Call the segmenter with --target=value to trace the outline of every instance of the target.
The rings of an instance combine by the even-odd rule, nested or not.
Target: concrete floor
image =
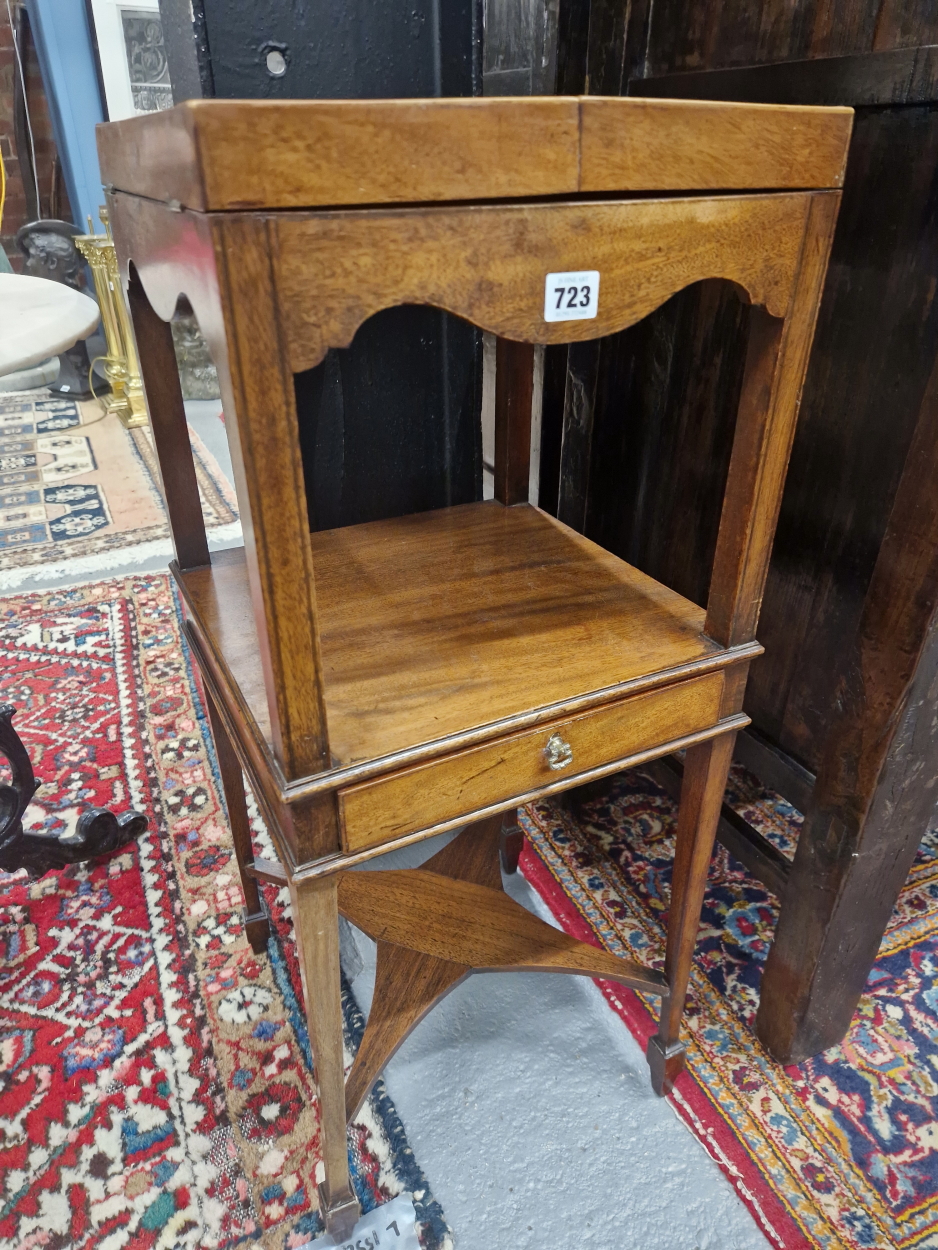
[[[416,1157],[452,1228],[458,1250],[699,1250],[765,1250],[767,1242],[723,1174],[666,1103],[651,1093],[644,1055],[589,979],[557,975],[491,974],[473,977],[444,1000],[406,1041],[385,1072],[387,1088],[398,1109]],[[222,468],[230,475],[230,460],[218,402],[187,402],[188,419]],[[364,964],[352,982],[363,1011],[370,1007],[374,981],[374,944],[359,933],[356,942]],[[369,868],[415,866],[440,848],[446,836],[368,864]],[[519,874],[506,882],[512,896],[548,921],[552,918]],[[107,572],[107,576],[166,568],[168,555]],[[41,578],[20,589],[42,589]],[[86,576],[49,583],[59,586]]]
[[[463,983],[438,1005],[407,1040],[385,1071],[386,1085],[404,1123],[413,1151],[449,1221],[459,1250],[573,1250],[580,1247],[614,1250],[765,1250],[768,1243],[720,1170],[667,1104],[652,1093],[642,1052],[590,980],[569,975],[480,974]],[[374,985],[374,943],[356,931],[355,938],[364,966],[352,983],[363,1012],[369,1009]],[[368,868],[416,866],[445,843],[445,837],[370,862]],[[509,894],[551,924],[552,916],[519,873],[505,880]]]

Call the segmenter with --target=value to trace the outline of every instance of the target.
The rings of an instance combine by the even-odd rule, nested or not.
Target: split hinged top
[[[490,200],[626,192],[836,188],[842,185],[852,117],[851,109],[589,96],[385,101],[190,101],[165,111],[107,125],[98,131],[101,172],[105,186],[200,211],[295,209],[349,205]]]

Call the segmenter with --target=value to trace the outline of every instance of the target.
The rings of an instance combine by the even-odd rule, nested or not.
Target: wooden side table
[[[291,890],[320,1096],[325,1179],[319,1196],[330,1232],[344,1234],[359,1212],[347,1170],[345,1129],[390,1055],[434,1002],[471,971],[525,969],[603,976],[663,997],[660,1027],[648,1050],[655,1088],[667,1090],[684,1062],[679,1029],[712,842],[741,707],[777,511],[840,193],[852,112],[584,98],[356,102],[199,102],[99,129],[99,145],[122,274],[127,285],[188,618],[186,632],[204,680],[247,905],[246,933],[259,951],[268,932],[255,879],[286,881]],[[581,341],[631,325],[686,285],[708,276],[728,277],[755,307],[732,460],[706,613],[527,503],[533,344]],[[369,316],[403,302],[437,305],[497,335],[496,500],[310,535],[292,377],[346,344]],[[681,748],[687,748],[664,975],[573,940],[535,919],[501,892],[497,854],[502,815],[523,803]],[[182,295],[195,312],[218,368],[245,535],[244,549],[208,555],[168,323]],[[337,920],[340,911],[379,942],[376,1001],[347,1085],[343,1076]],[[348,872],[389,849],[467,824],[464,834],[417,871]],[[242,782],[246,771],[278,849],[279,865],[253,859]]]

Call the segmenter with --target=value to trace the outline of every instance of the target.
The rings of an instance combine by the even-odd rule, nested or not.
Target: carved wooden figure
[[[187,606],[187,635],[205,682],[256,950],[265,935],[254,878],[290,884],[321,1100],[325,1178],[319,1195],[329,1231],[342,1235],[358,1215],[346,1162],[345,1127],[391,1054],[433,1003],[473,970],[531,969],[603,976],[663,997],[660,1030],[648,1049],[655,1089],[667,1090],[683,1064],[679,1031],[708,862],[751,659],[766,567],[842,182],[851,111],[556,97],[552,99],[355,102],[200,102],[100,128],[99,146],[121,266],[128,291],[177,555],[173,569]],[[588,340],[633,324],[690,282],[724,276],[756,307],[708,608],[705,612],[527,503],[532,345]],[[310,534],[292,377],[350,341],[367,317],[400,303],[433,304],[497,334],[496,500]],[[554,793],[684,747],[687,751],[664,975],[565,937],[518,907],[501,892],[498,865],[502,814],[539,795]],[[168,324],[181,296],[194,310],[217,365],[244,528],[244,548],[208,554]],[[379,941],[378,988],[364,1039],[346,1086],[343,1074],[337,925],[339,912]],[[418,871],[348,872],[387,850],[463,825],[466,831]],[[278,850],[279,864],[252,859],[237,762],[248,776]],[[518,860],[512,819],[500,850],[508,869]]]

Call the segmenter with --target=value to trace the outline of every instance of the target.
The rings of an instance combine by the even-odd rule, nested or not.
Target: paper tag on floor
[[[364,1216],[356,1225],[350,1237],[338,1243],[328,1234],[306,1245],[302,1250],[420,1250],[416,1229],[416,1214],[411,1195],[406,1192]]]

